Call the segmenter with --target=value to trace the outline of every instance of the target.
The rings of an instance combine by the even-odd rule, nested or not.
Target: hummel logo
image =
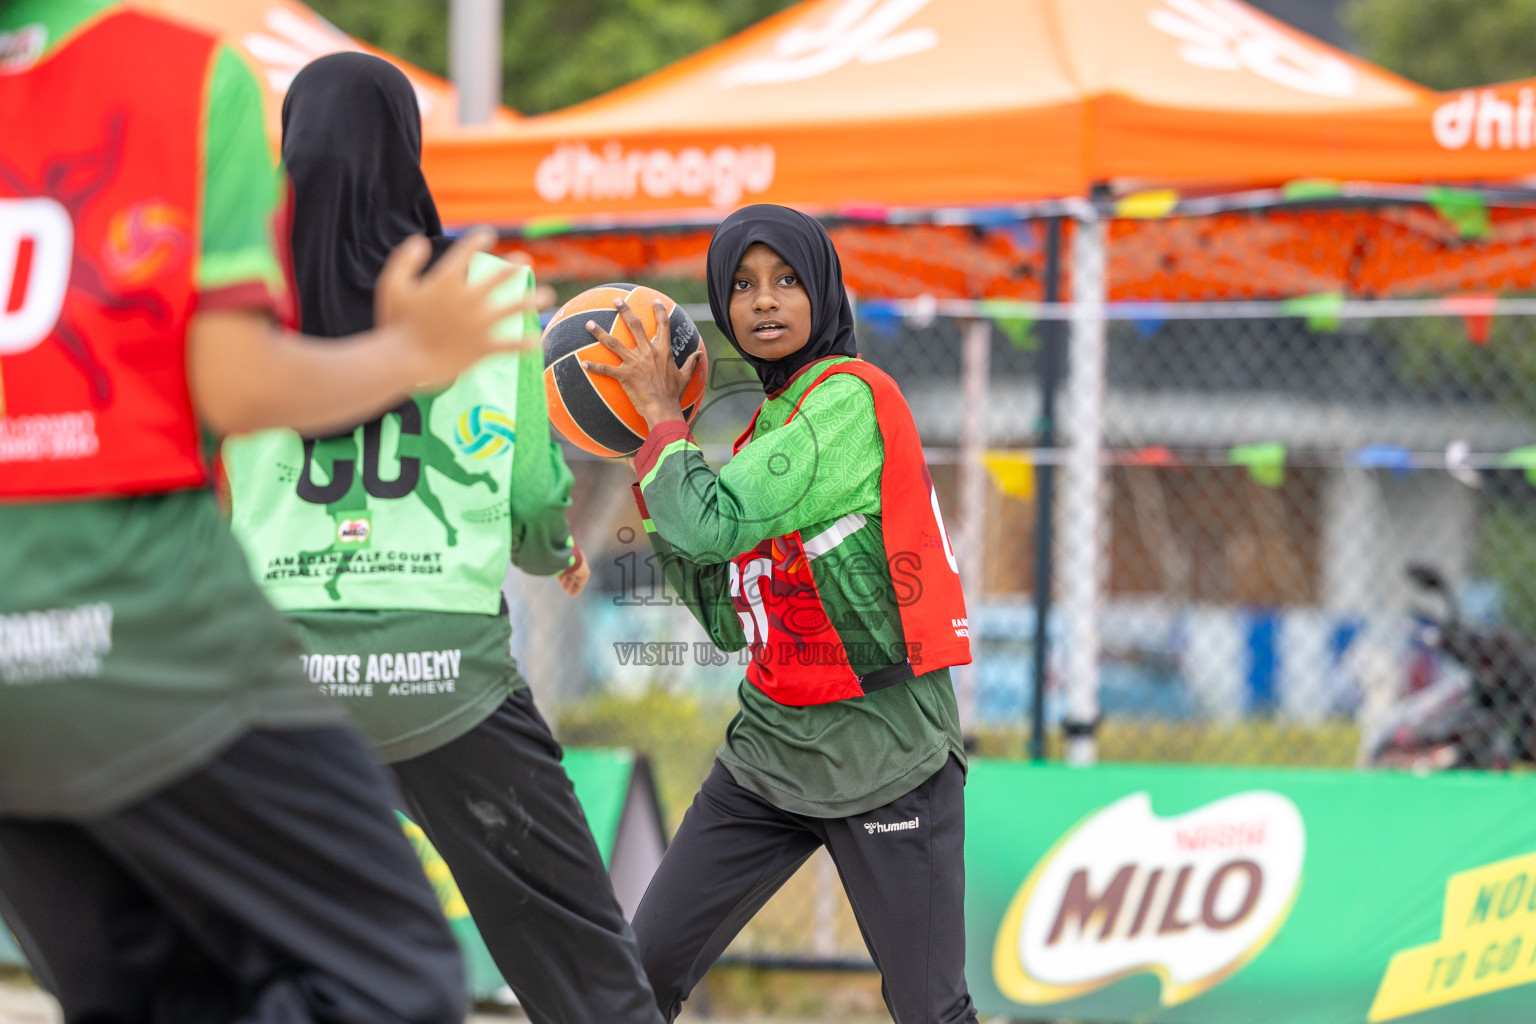
[[[884,833],[898,831],[919,829],[919,818],[915,818],[909,821],[888,824],[876,822],[865,822],[864,826],[868,834]]]

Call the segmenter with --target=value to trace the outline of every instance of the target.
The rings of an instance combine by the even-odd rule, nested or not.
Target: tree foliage
[[[791,0],[521,0],[504,5],[503,96],[506,104],[523,113],[542,113],[589,99],[674,62],[728,36],[791,4]],[[438,74],[447,75],[448,0],[309,0],[311,7],[349,34]]]
[[[1418,83],[1438,89],[1455,89],[1536,75],[1536,0],[1350,0],[1343,13],[1344,21],[1367,58]]]

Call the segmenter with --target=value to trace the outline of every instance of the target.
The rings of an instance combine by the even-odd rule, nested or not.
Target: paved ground
[[[50,997],[26,983],[16,979],[0,978],[0,1024],[59,1024],[60,1018],[57,1006]],[[727,1021],[731,1024],[824,1024],[829,1018],[748,1017],[708,1018],[685,1014],[678,1024],[702,1024],[706,1021]],[[498,1015],[473,1016],[468,1024],[523,1024],[527,1019],[519,1014]],[[852,1017],[838,1014],[839,1024],[878,1024],[881,1020],[889,1024],[889,1017],[859,1015]]]

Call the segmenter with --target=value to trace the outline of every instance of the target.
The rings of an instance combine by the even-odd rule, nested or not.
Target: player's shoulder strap
[[[785,420],[786,424],[795,417],[812,391],[829,378],[838,373],[851,373],[870,384],[872,388],[896,389],[895,381],[882,371],[855,355],[852,359],[824,368],[800,396]],[[752,439],[765,402],[759,404],[745,430],[738,438],[733,447],[733,454],[740,451]]]
[[[850,374],[864,381],[877,396],[877,406],[884,403],[878,401],[894,394],[900,396],[899,388],[891,377],[883,371],[859,357],[855,356],[846,361],[834,364],[824,369],[800,396],[786,420],[787,423],[795,417],[811,393],[828,379],[839,374]]]

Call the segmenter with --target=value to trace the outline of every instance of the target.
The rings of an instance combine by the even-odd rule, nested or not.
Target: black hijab
[[[765,392],[770,396],[782,390],[795,373],[812,363],[833,356],[856,356],[853,313],[843,285],[840,261],[832,241],[820,222],[798,211],[782,206],[763,204],[741,208],[724,220],[714,235],[708,248],[707,271],[710,305],[716,325],[759,376]],[[766,244],[794,269],[810,299],[813,318],[808,343],[798,351],[777,360],[764,360],[747,353],[734,337],[729,316],[731,285],[743,255],[755,243]]]
[[[386,61],[366,54],[350,52],[322,56],[301,70],[290,87],[282,108],[283,158],[293,186],[292,256],[304,334],[338,338],[374,327],[374,284],[392,249],[412,234],[424,234],[433,244],[433,260],[450,246],[421,170],[421,120],[414,90],[402,72]]]

